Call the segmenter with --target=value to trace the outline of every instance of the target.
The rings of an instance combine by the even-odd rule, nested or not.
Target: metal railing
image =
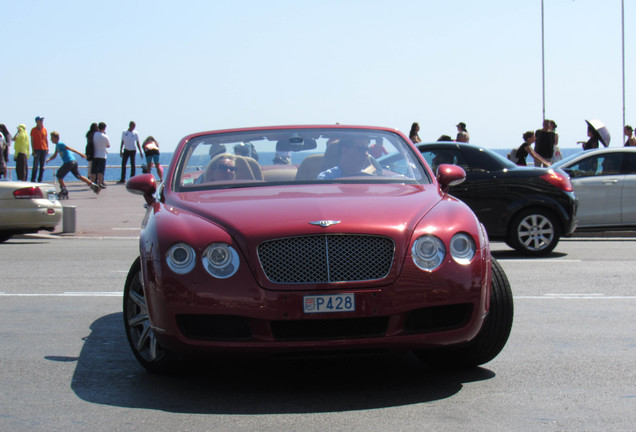
[[[48,165],[44,166],[45,174],[43,177],[46,177],[46,174],[49,170],[53,170],[52,179],[53,180],[49,181],[43,179],[43,182],[46,182],[56,184],[57,180],[55,176],[55,172],[60,168],[60,165]],[[12,171],[15,171],[15,167],[16,166],[12,165],[7,167],[7,169],[5,178],[0,179],[0,181],[6,181],[17,180],[17,176],[15,179]],[[84,175],[88,177],[88,165],[78,165],[79,170],[80,174]],[[121,165],[107,165],[105,170],[112,169],[117,169],[119,174],[121,171]],[[27,180],[30,180],[32,171],[32,166],[28,165],[28,173]],[[137,170],[141,173],[142,169],[141,165],[135,165]],[[71,175],[70,181],[75,181],[75,177]],[[127,164],[127,171],[130,170],[130,166]]]

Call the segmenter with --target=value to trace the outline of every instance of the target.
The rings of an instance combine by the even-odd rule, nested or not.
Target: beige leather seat
[[[262,181],[264,180],[261,168],[258,162],[254,159],[250,157],[242,156],[235,156],[235,164],[237,169],[236,178],[238,180],[251,180]]]
[[[296,176],[296,181],[316,180],[319,173],[322,171],[321,168],[324,155],[318,154],[307,156],[301,163],[298,169]]]

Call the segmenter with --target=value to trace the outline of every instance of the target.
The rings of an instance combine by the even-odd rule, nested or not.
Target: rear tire
[[[548,254],[553,251],[559,241],[561,235],[560,231],[560,227],[554,215],[549,211],[541,209],[529,209],[521,212],[513,218],[507,244],[522,254],[529,256],[543,256]]]
[[[123,306],[124,324],[128,341],[133,353],[141,365],[148,370],[155,373],[168,373],[174,370],[176,359],[175,355],[163,349],[157,341],[150,325],[150,319],[142,282],[140,258],[136,258],[128,273],[124,290]]]
[[[488,362],[495,358],[501,351],[505,345],[511,332],[514,310],[511,288],[505,272],[497,260],[491,257],[492,269],[491,295],[489,312],[478,334],[469,344],[456,348],[447,348],[423,351],[416,351],[415,355],[424,362],[433,366],[460,369],[472,368]]]

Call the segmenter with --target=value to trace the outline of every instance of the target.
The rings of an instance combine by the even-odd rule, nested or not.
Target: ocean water
[[[105,174],[105,181],[110,182],[115,182],[119,180],[121,175],[121,163],[122,159],[118,153],[108,154],[107,161],[107,168]],[[47,166],[42,181],[52,183],[54,180],[54,176],[61,163],[61,159],[59,156]],[[172,159],[173,153],[160,153],[160,163],[165,171]],[[87,176],[87,161],[76,156],[79,166],[81,175]],[[576,148],[562,148],[561,151],[564,158],[582,150],[578,147]],[[15,164],[11,154],[9,159],[9,169],[10,179],[17,180],[14,169]],[[136,174],[142,173],[140,164],[146,159],[137,155],[136,160]],[[273,155],[265,154],[260,155],[260,160],[264,163],[269,163]],[[511,149],[491,149],[495,152],[505,157]],[[29,164],[28,179],[31,179],[31,169],[33,158],[29,157]],[[130,162],[128,162],[126,169],[126,179],[130,178]],[[73,175],[69,173],[65,178],[66,181],[75,181]],[[156,176],[156,172],[153,167],[152,173]]]
[[[118,153],[107,155],[107,167],[105,173],[105,181],[110,182],[115,182],[120,180],[121,174],[121,165],[122,159]],[[63,161],[59,155],[50,164],[45,167],[45,171],[43,177],[43,182],[53,183],[55,173]],[[166,170],[171,160],[173,153],[160,153],[160,165]],[[79,165],[79,170],[81,175],[88,176],[87,169],[87,161],[75,155]],[[135,161],[136,169],[136,175],[142,174],[141,163],[145,163],[145,159],[138,154]],[[11,154],[9,158],[10,179],[17,180],[15,173],[15,163]],[[33,156],[29,157],[28,178],[30,181],[32,170]],[[130,176],[130,159],[126,167],[126,181]],[[65,181],[75,181],[74,176],[70,173],[65,176]],[[152,173],[157,177],[155,170],[153,166]]]

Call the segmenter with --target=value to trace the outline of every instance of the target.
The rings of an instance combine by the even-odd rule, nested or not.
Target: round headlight
[[[432,271],[441,265],[446,253],[445,247],[443,243],[438,237],[431,235],[425,235],[418,238],[414,243],[412,249],[412,257],[415,264],[424,271]]]
[[[178,274],[185,274],[190,272],[194,268],[196,255],[194,249],[186,243],[179,243],[174,245],[168,250],[166,260],[169,267],[172,271]]]
[[[469,264],[475,255],[476,249],[474,240],[468,235],[464,233],[458,233],[453,236],[451,240],[450,247],[451,256],[452,256],[454,260],[460,264]]]
[[[239,258],[236,250],[229,245],[224,243],[213,243],[208,246],[204,252],[202,259],[204,267],[209,274],[217,278],[223,279],[228,278],[235,274],[239,266]]]

